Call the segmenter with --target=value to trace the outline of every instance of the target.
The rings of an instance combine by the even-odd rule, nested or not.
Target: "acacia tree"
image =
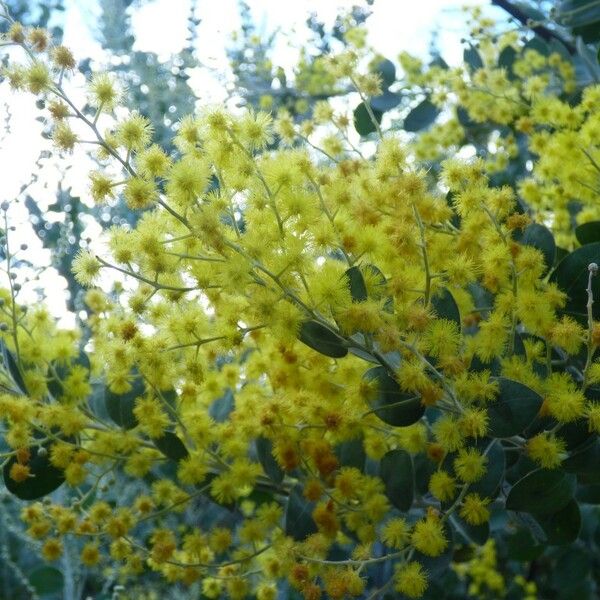
[[[570,45],[534,36],[491,21],[475,10],[465,67],[450,69],[440,59],[430,66],[402,53],[400,79],[393,62],[372,55],[359,28],[345,32],[348,48],[322,62],[338,89],[353,89],[360,102],[348,112],[319,101],[300,125],[285,109],[274,116],[251,110],[237,116],[211,106],[181,120],[172,153],[153,143],[150,121],[135,111],[113,124],[110,116],[121,100],[115,80],[103,73],[91,75],[88,111],[71,100],[68,77],[76,62],[67,47],[52,44],[44,29],[25,29],[11,18],[7,41],[23,49],[24,63],[11,63],[5,73],[13,88],[43,97],[54,123],[53,140],[62,151],[78,151],[81,125],[95,138],[101,167],[90,174],[90,196],[99,204],[117,199],[142,213],[135,226],[111,228],[103,255],[82,251],[71,266],[86,292],[91,341],[81,353],[78,332],[58,329],[43,307],[23,307],[10,268],[15,255],[8,226],[3,241],[9,278],[0,309],[5,383],[0,408],[4,431],[3,470],[6,489],[26,502],[22,516],[49,562],[61,556],[65,537],[81,540],[80,561],[89,568],[110,567],[124,582],[139,581],[147,570],[210,597],[376,597],[395,592],[408,597],[595,597],[596,585],[600,363],[597,358],[600,243],[599,174],[600,85],[577,79],[576,61],[590,63],[584,41],[573,64]],[[114,473],[132,485],[114,489]],[[104,273],[113,273],[116,284],[106,288]]]

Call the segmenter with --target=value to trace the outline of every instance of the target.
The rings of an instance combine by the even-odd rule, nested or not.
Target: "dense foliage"
[[[75,153],[92,139],[99,167],[90,174],[90,195],[98,205],[121,203],[138,214],[132,223],[110,228],[102,255],[82,250],[71,264],[77,281],[85,287],[90,340],[79,331],[59,329],[43,306],[22,306],[13,270],[20,251],[11,245],[10,206],[2,205],[8,287],[0,292],[0,315],[4,376],[0,407],[4,484],[23,503],[22,518],[48,562],[60,558],[66,538],[81,540],[80,562],[90,568],[105,567],[129,585],[150,570],[173,584],[199,587],[207,598],[367,597],[398,593],[408,597],[595,597],[597,568],[600,445],[600,275],[600,91],[587,33],[576,57],[572,45],[509,28],[473,11],[464,67],[450,68],[439,58],[428,66],[407,54],[399,55],[400,79],[393,62],[373,54],[360,27],[344,28],[345,50],[310,64],[310,94],[338,95],[354,89],[360,101],[348,111],[312,97],[308,116],[297,118],[298,106],[275,101],[276,115],[249,109],[236,115],[211,105],[181,120],[170,152],[155,141],[150,119],[135,110],[115,120],[124,100],[113,75],[92,73],[85,107],[73,102],[69,80],[77,62],[41,28],[25,28],[8,15],[7,42],[22,50],[3,72],[14,90],[42,98],[57,149]]]

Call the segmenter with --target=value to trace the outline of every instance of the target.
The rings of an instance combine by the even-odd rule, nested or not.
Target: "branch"
[[[531,18],[520,8],[514,5],[508,0],[491,0],[491,3],[501,8],[524,25],[531,28],[535,33],[545,40],[548,41],[555,39],[562,43],[571,55],[575,55],[577,52],[575,46],[570,42],[566,40],[556,32],[542,25],[530,26]]]

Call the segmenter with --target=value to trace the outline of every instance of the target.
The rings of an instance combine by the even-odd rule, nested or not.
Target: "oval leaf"
[[[578,241],[582,246],[591,243],[600,242],[600,221],[593,221],[591,222],[583,223],[575,228],[575,235]]]
[[[137,421],[134,415],[133,411],[136,399],[144,394],[145,390],[144,382],[136,372],[134,372],[135,377],[130,390],[123,394],[117,394],[112,392],[107,388],[105,394],[105,403],[107,411],[111,419],[118,425],[126,429],[131,429],[137,425]]]
[[[300,542],[311,534],[316,533],[318,529],[312,517],[312,512],[314,509],[314,503],[308,501],[303,497],[301,485],[293,489],[288,498],[285,515],[285,534]]]
[[[532,223],[525,228],[521,235],[515,237],[521,244],[531,246],[541,251],[544,258],[546,269],[550,269],[554,265],[556,253],[556,245],[552,234],[549,229],[542,225],[536,223]]]
[[[469,66],[471,70],[475,70],[483,68],[483,62],[481,56],[477,50],[471,45],[463,51],[463,59],[465,63]]]
[[[436,313],[437,317],[441,319],[445,319],[449,321],[454,321],[460,329],[461,325],[461,319],[458,306],[452,295],[448,289],[444,288],[441,294],[436,295],[431,301],[431,304]]]
[[[489,537],[490,530],[489,523],[487,522],[480,525],[471,525],[459,517],[455,513],[450,515],[450,520],[456,532],[464,539],[464,543],[470,544],[483,545]]]
[[[327,356],[334,358],[341,358],[347,355],[348,350],[343,339],[329,328],[316,321],[311,320],[302,323],[298,337],[299,340],[311,348]]]
[[[382,458],[380,464],[380,476],[385,484],[386,494],[393,505],[401,511],[408,511],[412,505],[414,494],[414,471],[411,457],[406,451],[399,449],[388,451]]]
[[[375,69],[375,73],[379,75],[382,81],[382,85],[386,88],[393,84],[396,78],[396,72],[395,65],[388,59],[384,59],[378,63]]]
[[[345,466],[349,466],[357,468],[362,471],[365,467],[366,455],[361,438],[354,439],[345,441],[335,446],[334,451],[340,465]]]
[[[550,277],[550,281],[554,282],[567,294],[568,300],[562,312],[583,319],[587,318],[587,288],[589,272],[587,267],[591,263],[600,264],[600,242],[594,242],[581,247],[568,254],[558,265]],[[592,291],[594,298],[600,298],[600,277],[592,277]],[[593,315],[595,319],[600,318],[600,302],[594,302],[593,307]]]
[[[405,131],[410,132],[417,132],[427,127],[433,123],[441,111],[436,106],[427,99],[425,99],[411,111],[404,120],[403,126]]]
[[[489,435],[502,438],[509,437],[523,432],[532,422],[541,408],[543,400],[541,396],[523,384],[500,376],[497,380],[499,384],[499,394],[495,401],[488,404],[489,430]]]
[[[370,99],[370,104],[373,109],[378,111],[383,112],[390,110],[394,108],[400,103],[401,97],[399,94],[392,92],[388,90],[384,90],[382,94],[375,96]]]
[[[345,273],[353,302],[362,302],[366,301],[368,297],[366,285],[362,274],[358,266],[351,266]]]
[[[260,435],[256,440],[256,446],[258,458],[267,476],[275,482],[280,483],[284,477],[284,472],[275,459],[272,452],[272,441]]]
[[[486,472],[481,478],[469,486],[469,492],[476,493],[483,497],[496,498],[504,478],[506,458],[505,452],[499,440],[494,440],[491,445],[486,454],[488,459]]]
[[[600,442],[595,438],[587,441],[571,453],[562,463],[562,467],[568,472],[580,474],[591,473],[596,473],[600,472]]]
[[[38,453],[38,447],[30,447],[30,456],[29,464],[31,476],[23,482],[17,482],[10,478],[10,471],[12,467],[17,461],[16,457],[12,456],[5,465],[3,471],[4,482],[8,491],[22,500],[33,500],[47,495],[61,486],[65,479],[63,470],[55,467],[49,462],[49,447],[47,456],[40,456]]]
[[[2,342],[2,356],[4,365],[17,388],[22,394],[27,395],[27,389],[21,371],[13,354],[6,346],[4,342]]]
[[[209,414],[213,420],[219,423],[225,422],[234,409],[235,405],[235,401],[233,393],[229,387],[223,395],[213,401],[209,408]]]
[[[550,515],[536,518],[546,535],[547,539],[546,543],[553,545],[565,545],[574,542],[578,537],[581,527],[581,515],[578,504],[576,500],[570,500],[562,509],[557,512]]]
[[[62,572],[54,567],[46,566],[42,566],[32,572],[29,576],[29,581],[31,585],[39,595],[44,595],[55,594],[63,590],[64,578]]]
[[[161,437],[154,440],[154,443],[159,450],[167,457],[175,461],[179,461],[190,456],[184,444],[176,434],[166,430]]]
[[[368,370],[365,374],[366,379],[377,382],[377,392],[371,403],[373,413],[386,423],[395,426],[406,426],[414,424],[423,416],[425,409],[418,396],[404,393],[396,381],[390,376],[385,368],[380,366]]]
[[[354,125],[356,130],[361,136],[365,136],[378,130],[377,129],[364,103],[361,102],[354,111]],[[382,112],[376,109],[371,109],[377,123],[381,123]]]
[[[552,515],[565,507],[572,498],[575,490],[576,480],[575,476],[558,470],[539,469],[530,473],[517,482],[510,491],[506,500],[506,508],[513,511],[531,513],[535,515]]]

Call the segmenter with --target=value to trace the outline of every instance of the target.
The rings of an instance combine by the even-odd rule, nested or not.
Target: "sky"
[[[379,52],[395,61],[399,53],[404,50],[426,57],[430,43],[432,30],[436,32],[438,46],[448,64],[458,64],[462,56],[461,36],[465,35],[463,5],[489,4],[486,0],[375,0],[372,9],[373,13],[367,22],[369,43]],[[36,264],[49,264],[49,255],[31,229],[19,190],[30,178],[40,151],[49,143],[41,137],[41,124],[35,120],[36,110],[33,98],[22,93],[12,94],[5,84],[0,84],[0,116],[10,113],[10,133],[0,127],[0,163],[3,167],[3,184],[0,189],[0,201],[10,201],[9,219],[16,229],[11,235],[13,248],[26,242],[30,248],[20,253]],[[295,62],[298,50],[306,41],[308,34],[304,22],[312,11],[326,24],[332,24],[342,9],[351,7],[358,0],[247,0],[261,36],[277,31],[275,54],[277,63],[291,69]],[[199,19],[197,55],[209,69],[197,69],[189,83],[204,103],[220,102],[225,96],[222,82],[212,74],[227,69],[226,47],[231,43],[231,34],[239,29],[240,21],[236,0],[221,0],[210,2],[198,0],[195,16]],[[190,0],[150,0],[132,11],[132,23],[136,37],[135,50],[155,52],[165,58],[180,51],[187,36],[187,19],[190,13]],[[95,0],[67,0],[64,16],[64,43],[72,49],[77,58],[91,57],[101,62],[105,57],[94,33],[99,13]],[[58,159],[55,165],[46,165],[43,177],[48,187],[36,182],[29,189],[32,196],[52,202],[58,180],[63,180],[73,187],[75,195],[87,196],[86,179],[71,174],[92,169],[94,164],[82,158],[81,153],[76,153],[72,168],[65,171]],[[42,273],[38,282],[24,285],[24,301],[35,301],[34,288],[45,289],[51,311],[67,325],[73,324],[74,317],[65,313],[64,302],[66,282],[50,267]],[[90,223],[89,235],[96,239],[100,231],[98,224]]]

